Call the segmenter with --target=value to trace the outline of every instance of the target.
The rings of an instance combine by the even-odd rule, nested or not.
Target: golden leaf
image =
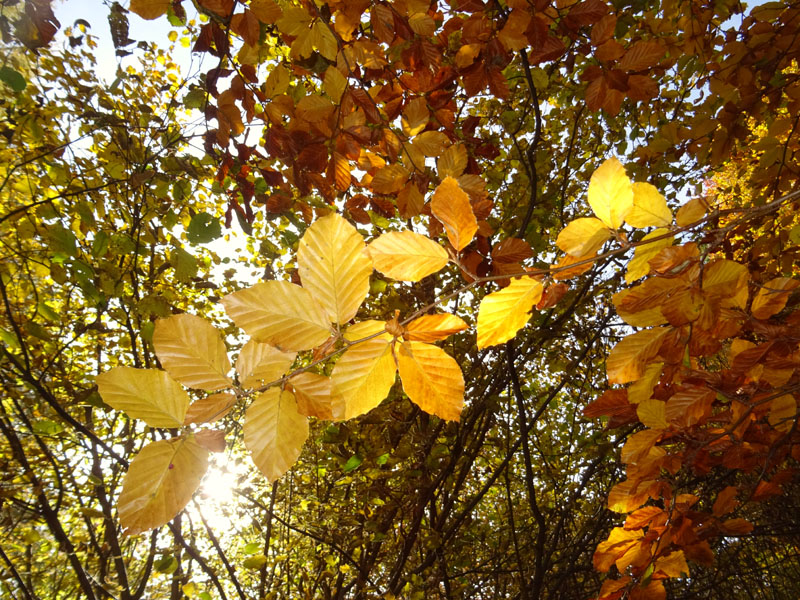
[[[211,423],[221,419],[230,412],[237,399],[235,395],[230,393],[216,393],[195,401],[188,408],[183,424],[186,425],[192,424]]]
[[[344,75],[334,66],[330,66],[325,72],[323,83],[323,90],[337,103],[339,102],[348,84]]]
[[[678,209],[676,216],[676,224],[681,227],[685,227],[693,224],[701,219],[705,216],[707,210],[705,201],[701,198],[696,198],[689,201]]]
[[[333,113],[334,106],[330,100],[321,96],[315,94],[311,94],[302,98],[298,103],[296,109],[296,116],[310,123],[316,123],[327,119]]]
[[[332,421],[339,421],[344,420],[345,406],[341,399],[333,394],[331,378],[314,373],[304,372],[291,377],[289,383],[294,390],[298,411],[305,416]]]
[[[771,401],[770,406],[770,410],[768,419],[770,424],[779,431],[786,432],[790,431],[797,420],[797,404],[795,398],[790,394],[785,394]]]
[[[403,111],[402,120],[402,127],[405,134],[410,137],[419,133],[424,130],[428,123],[430,118],[430,114],[425,97],[418,97],[409,101]]]
[[[595,254],[610,237],[612,233],[603,222],[595,218],[579,218],[570,222],[559,234],[555,244],[566,253],[576,257]]]
[[[236,369],[241,387],[257,387],[277,380],[287,372],[296,358],[296,352],[284,352],[269,344],[260,343],[250,339],[242,348],[236,362]]]
[[[649,274],[650,270],[649,260],[657,255],[661,249],[671,245],[674,239],[672,236],[650,242],[652,239],[661,237],[668,233],[668,229],[660,228],[649,233],[642,238],[641,245],[636,246],[633,259],[629,262],[625,277],[626,283],[631,283]]]
[[[346,329],[343,336],[347,341],[353,342],[358,341],[378,333],[383,334],[377,337],[388,342],[392,340],[392,336],[385,331],[386,322],[377,320],[369,320],[361,321],[353,324]]]
[[[266,24],[275,24],[282,14],[281,9],[274,0],[251,0],[249,7],[258,20]]]
[[[659,572],[668,577],[675,578],[691,574],[682,550],[676,550],[666,556],[659,557],[655,563],[654,571]]]
[[[409,172],[402,166],[398,164],[390,164],[379,169],[371,181],[371,186],[374,192],[381,194],[393,194],[401,190],[405,185],[409,177]]]
[[[395,380],[396,366],[391,347],[391,343],[378,337],[354,345],[345,352],[335,365],[332,374],[333,394],[339,397],[345,406],[344,419],[350,419],[370,411],[386,398]]]
[[[333,213],[319,219],[307,229],[300,241],[297,253],[298,271],[305,289],[312,293],[316,299],[328,313],[331,320],[342,324],[353,318],[369,291],[369,279],[372,272],[372,263],[365,251],[365,245],[362,237],[354,227],[340,215]]]
[[[251,287],[228,295],[222,299],[225,310],[238,326],[258,341],[272,344],[283,350],[291,350],[295,351],[311,349],[327,340],[331,333],[328,316],[309,291],[291,283],[282,281],[269,281],[258,283]]]
[[[623,223],[633,206],[633,191],[631,181],[627,176],[624,168],[617,158],[609,158],[592,175],[588,190],[588,201],[596,216],[608,227],[612,229],[618,229]]]
[[[662,455],[666,452],[662,449],[654,446],[664,432],[660,430],[647,429],[638,432],[630,436],[625,443],[621,452],[621,459],[626,464],[635,464],[640,463],[647,459],[653,458],[653,454]]]
[[[648,183],[637,182],[632,184],[633,196],[633,207],[624,219],[631,227],[640,228],[653,226],[658,227],[668,227],[672,221],[672,211],[668,208],[665,197],[653,185]]]
[[[466,168],[468,160],[466,148],[461,144],[457,143],[444,150],[437,161],[437,170],[440,178],[449,178],[447,177],[457,178],[463,173]]]
[[[532,277],[525,277],[511,280],[509,286],[485,296],[481,302],[477,322],[477,343],[479,349],[503,343],[513,338],[519,330],[528,322],[531,310],[541,297],[543,290],[542,283]]]
[[[309,432],[307,418],[298,412],[295,398],[291,392],[271,388],[257,396],[254,402],[248,407],[243,428],[245,445],[250,453],[254,463],[270,483],[274,482],[290,469],[298,458]]]
[[[164,371],[153,369],[138,369],[130,367],[117,367],[97,376],[96,380],[99,392],[104,401],[113,408],[124,411],[129,417],[143,420],[148,426],[171,428],[182,426],[190,401],[186,391]]]
[[[658,354],[663,336],[667,333],[668,328],[656,328],[643,330],[627,336],[618,343],[611,351],[606,361],[606,365],[609,383],[620,384],[638,380],[643,376],[648,362]]]
[[[761,287],[752,302],[751,309],[752,315],[757,319],[766,319],[780,312],[785,306],[791,292],[800,285],[800,281],[786,277],[780,277],[769,281]]]
[[[426,412],[447,420],[458,421],[462,410],[465,384],[461,370],[457,362],[440,348],[434,345],[411,341],[400,344],[398,351],[398,364],[403,390],[413,402]]]
[[[455,315],[447,313],[442,314],[424,315],[409,323],[406,327],[407,332],[406,336],[409,340],[429,343],[444,339],[469,327],[462,319]]]
[[[449,259],[447,252],[443,247],[425,236],[409,231],[383,233],[367,247],[367,252],[372,259],[375,269],[390,278],[405,281],[417,281],[439,270],[446,265]]]
[[[131,0],[129,10],[140,16],[142,18],[148,20],[153,20],[167,13],[169,8],[172,4],[171,0]]]
[[[457,181],[449,176],[435,189],[430,205],[432,213],[444,226],[449,242],[459,252],[471,242],[478,228],[476,219],[471,207],[468,195],[460,187]]]
[[[413,144],[425,157],[436,157],[440,156],[450,139],[441,131],[423,131],[414,138]]]
[[[218,330],[203,318],[189,314],[179,314],[156,321],[152,340],[154,348],[163,368],[177,381],[189,387],[212,391],[228,388],[232,385],[227,375],[231,368],[225,344]]]
[[[637,415],[642,424],[651,429],[666,429],[668,425],[666,419],[666,405],[664,401],[650,398],[639,401],[637,408]]]
[[[164,525],[180,512],[191,499],[207,469],[208,450],[196,443],[193,436],[153,442],[144,447],[130,464],[117,505],[121,527],[132,535]]]

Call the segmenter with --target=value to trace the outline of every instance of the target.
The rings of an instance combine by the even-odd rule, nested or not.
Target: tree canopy
[[[0,4],[0,379],[0,591],[13,599],[468,598],[650,600],[690,598],[797,598],[800,592],[800,508],[798,401],[800,397],[800,161],[800,6],[790,2],[574,0],[138,0],[98,3],[73,23],[62,23],[51,0],[7,0]],[[131,40],[134,19],[164,24],[165,39]],[[118,66],[111,82],[98,75],[98,60],[114,52]],[[109,28],[113,47],[97,46],[98,29]]]

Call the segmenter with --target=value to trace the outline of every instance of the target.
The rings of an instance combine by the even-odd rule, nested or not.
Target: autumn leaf
[[[753,299],[751,306],[751,314],[757,319],[766,319],[778,313],[785,307],[791,291],[800,286],[800,281],[798,280],[786,277],[781,277],[770,280],[761,287]]]
[[[228,414],[236,402],[237,399],[235,395],[230,393],[216,393],[195,401],[189,406],[184,421],[183,425],[207,423],[211,423],[219,420]]]
[[[662,228],[654,230],[643,237],[641,241],[641,245],[636,246],[633,259],[629,262],[625,277],[626,282],[631,283],[649,274],[650,270],[649,260],[657,255],[661,249],[671,245],[674,238],[671,236],[667,236],[669,230]],[[661,238],[664,237],[655,241],[650,241],[656,238]]]
[[[190,500],[206,471],[208,462],[208,450],[201,446],[190,436],[152,442],[143,448],[131,463],[123,482],[122,490],[117,504],[121,526],[130,536],[164,525],[180,512]]]
[[[426,237],[410,231],[383,233],[367,247],[367,251],[376,270],[393,279],[408,281],[417,281],[429,275],[438,271],[447,264],[449,258],[445,249],[440,245]]]
[[[176,380],[188,387],[214,391],[230,387],[231,383],[227,375],[231,368],[226,347],[219,331],[204,319],[191,314],[180,314],[156,321],[153,337],[153,345],[163,368]]]
[[[621,384],[635,381],[643,376],[648,361],[657,355],[661,344],[661,340],[668,330],[664,327],[639,331],[624,338],[611,350],[606,362],[606,366],[609,383]]]
[[[588,201],[596,216],[610,229],[619,229],[633,207],[633,191],[632,184],[619,160],[615,158],[609,158],[592,175],[588,190]]]
[[[705,201],[701,198],[694,198],[679,208],[676,215],[676,224],[681,227],[688,226],[695,223],[704,217],[707,209]]]
[[[270,483],[275,481],[288,471],[297,460],[308,436],[309,430],[307,418],[298,412],[296,402],[292,393],[275,388],[271,388],[257,396],[246,412],[243,428],[245,445],[250,453],[254,463]]]
[[[570,222],[559,234],[556,241],[556,245],[565,252],[573,256],[594,255],[613,234],[603,222],[595,218],[579,218]]]
[[[408,340],[430,343],[444,339],[469,327],[459,316],[446,313],[441,314],[424,315],[410,322],[406,327],[406,336]]]
[[[308,290],[296,285],[282,281],[269,281],[258,283],[251,287],[228,295],[221,300],[226,311],[236,324],[257,341],[271,344],[285,351],[295,351],[311,349],[327,340],[331,333],[328,316],[323,308]]]
[[[369,291],[369,280],[372,270],[372,263],[366,254],[363,239],[356,229],[338,214],[333,213],[318,220],[308,228],[300,241],[297,254],[298,270],[305,289],[309,290],[325,309],[333,322],[344,323],[352,319]]]
[[[176,428],[182,426],[190,401],[189,397],[184,389],[164,371],[153,369],[139,369],[128,367],[116,367],[96,377],[98,390],[104,401],[113,408],[123,411],[132,418],[140,419],[152,427]]]
[[[632,184],[633,196],[633,207],[625,217],[625,221],[633,227],[640,228],[653,226],[658,227],[668,227],[672,221],[672,214],[667,205],[666,200],[652,184],[637,182]]]
[[[413,402],[426,412],[447,420],[459,421],[463,404],[464,388],[464,381],[462,372],[456,361],[440,348],[434,345],[411,341],[406,341],[399,346],[397,356],[400,375],[404,391]]]
[[[666,406],[665,402],[656,399],[648,398],[639,402],[636,411],[640,421],[647,427],[653,429],[665,429],[668,425],[666,419]]]
[[[289,382],[293,389],[297,403],[298,411],[305,416],[332,421],[339,421],[344,420],[345,406],[341,398],[333,394],[332,381],[330,377],[308,372],[303,372],[292,376]]]
[[[478,228],[476,219],[471,207],[468,196],[460,187],[457,181],[452,177],[448,176],[435,190],[430,204],[432,213],[444,226],[448,239],[453,247],[458,251],[463,250],[472,240]]]
[[[520,329],[528,322],[531,310],[541,297],[543,290],[542,283],[532,277],[527,276],[512,280],[508,286],[496,292],[486,295],[481,302],[477,322],[477,343],[479,349],[503,343],[513,338]]]
[[[386,340],[378,337],[354,345],[347,350],[337,362],[332,373],[333,394],[341,399],[345,406],[344,419],[350,419],[370,411],[386,398],[395,380],[396,366],[390,343]]]
[[[239,382],[242,387],[254,387],[275,381],[285,374],[289,370],[296,357],[296,352],[284,352],[268,344],[260,343],[250,339],[242,348],[236,362],[236,370],[239,376]]]
[[[158,18],[167,13],[171,4],[171,0],[131,0],[129,10],[134,13],[147,20],[153,20]]]

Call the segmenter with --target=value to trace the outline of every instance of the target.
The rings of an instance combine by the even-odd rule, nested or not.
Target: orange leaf
[[[430,204],[432,213],[444,226],[448,239],[453,247],[458,251],[463,250],[472,240],[477,230],[477,221],[471,207],[468,196],[460,187],[458,183],[453,177],[447,176],[441,184],[435,190]]]
[[[609,383],[615,383],[620,384],[635,381],[643,376],[648,362],[658,354],[662,339],[667,332],[668,328],[656,328],[640,331],[626,337],[613,348],[608,357],[606,364]]]
[[[447,313],[441,314],[425,315],[409,323],[406,327],[407,332],[406,336],[408,340],[430,343],[435,341],[442,340],[469,327],[460,317]]]

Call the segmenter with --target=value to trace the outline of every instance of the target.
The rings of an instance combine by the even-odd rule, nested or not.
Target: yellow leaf
[[[698,221],[704,217],[706,213],[706,205],[704,200],[700,198],[696,198],[689,201],[678,209],[676,216],[676,224],[681,227],[688,226]]]
[[[347,86],[347,80],[335,66],[331,66],[326,70],[323,83],[323,88],[328,95],[337,103],[339,102]]]
[[[662,248],[672,245],[674,237],[666,237],[651,243],[649,240],[662,236],[668,233],[668,229],[660,228],[651,232],[642,238],[643,245],[636,246],[633,259],[629,262],[625,278],[626,282],[631,283],[649,274],[650,270],[649,260],[656,256]]]
[[[277,380],[286,373],[296,358],[296,352],[284,352],[271,345],[250,340],[242,347],[236,362],[236,369],[241,387],[257,387]]]
[[[392,340],[392,336],[386,332],[385,328],[386,322],[377,320],[366,320],[355,323],[347,328],[343,335],[346,340],[351,342],[355,342],[377,333],[381,333],[380,338],[388,342]]]
[[[426,13],[418,13],[411,16],[408,21],[410,27],[415,33],[423,37],[432,37],[436,29],[435,23],[432,17]]]
[[[468,44],[460,47],[456,55],[455,60],[456,65],[460,68],[464,68],[471,65],[480,53],[483,47],[483,44]]]
[[[529,320],[532,307],[541,299],[543,288],[542,284],[531,276],[513,279],[508,286],[498,291],[485,296],[481,302],[477,322],[477,344],[479,349],[503,343],[513,338],[516,334]]]
[[[691,574],[682,550],[677,550],[666,556],[662,556],[657,559],[655,563],[654,571],[663,573],[666,577],[675,578]]]
[[[424,130],[427,125],[430,118],[430,114],[425,97],[419,97],[411,100],[404,109],[401,121],[404,133],[408,136],[413,136]]]
[[[663,401],[651,398],[647,398],[639,402],[637,408],[637,415],[642,424],[651,429],[666,429],[668,425],[666,419],[666,405]]]
[[[555,244],[566,253],[576,257],[595,254],[610,237],[612,233],[603,222],[595,218],[579,218],[570,222],[559,234]]]
[[[456,180],[449,176],[435,189],[430,205],[432,213],[444,226],[449,242],[459,252],[470,243],[477,231],[477,221],[471,207],[468,196],[460,187]]]
[[[290,351],[308,350],[327,340],[331,333],[328,316],[320,305],[307,290],[288,282],[280,281],[269,281],[258,283],[251,287],[228,295],[222,299],[225,310],[238,326],[258,341],[272,344],[283,350]]]
[[[425,157],[436,157],[440,156],[444,149],[445,145],[449,142],[449,138],[441,131],[424,131],[414,138],[413,144]]]
[[[267,24],[274,24],[281,17],[282,12],[277,3],[273,0],[250,0],[249,8],[260,22]]]
[[[457,362],[440,348],[434,345],[411,341],[401,344],[398,351],[398,364],[403,390],[413,402],[426,412],[447,420],[458,421],[462,410],[465,384],[461,370]]]
[[[785,394],[771,401],[770,406],[770,410],[768,419],[770,424],[779,431],[786,432],[790,431],[794,425],[797,419],[797,406],[795,398],[789,394]]]
[[[468,160],[466,148],[461,144],[454,144],[445,150],[441,155],[437,162],[437,170],[440,178],[446,178],[448,177],[457,178],[463,173],[466,168]]]
[[[395,380],[396,366],[391,347],[391,343],[378,337],[357,344],[349,348],[338,361],[334,367],[332,374],[333,393],[341,399],[345,406],[344,419],[350,419],[370,411],[386,398]]]
[[[631,404],[638,404],[643,401],[650,399],[653,391],[662,373],[664,363],[660,362],[655,362],[647,365],[643,376],[628,387],[628,399]]]
[[[294,391],[299,412],[305,416],[332,421],[343,421],[345,408],[343,401],[332,393],[332,378],[312,373],[304,372],[293,376],[288,380]]]
[[[640,228],[653,226],[658,227],[668,227],[672,221],[672,211],[668,208],[665,197],[659,193],[656,187],[648,183],[637,182],[632,184],[633,196],[633,207],[624,219],[631,227]]]
[[[229,413],[236,401],[236,396],[230,393],[216,393],[195,401],[188,408],[183,425],[207,423],[212,423],[222,418]]]
[[[366,248],[376,270],[393,279],[408,281],[417,281],[439,270],[446,265],[449,259],[447,252],[443,247],[425,236],[409,231],[383,233]]]
[[[284,94],[288,89],[290,82],[290,76],[288,70],[281,64],[279,64],[275,67],[274,67],[268,76],[266,81],[264,90],[267,96],[271,98]]]
[[[128,534],[132,535],[164,525],[186,506],[199,484],[207,469],[208,451],[195,442],[194,435],[153,442],[144,447],[131,463],[123,482],[123,488],[117,504],[121,526]]]
[[[343,324],[353,318],[369,291],[369,279],[372,272],[372,263],[365,251],[365,245],[362,237],[355,228],[341,216],[334,212],[319,219],[307,229],[300,241],[297,253],[298,270],[304,288],[310,291],[327,312],[331,320]]]
[[[381,194],[393,194],[401,190],[405,185],[409,177],[409,172],[401,165],[395,163],[380,168],[375,174],[370,184],[374,192]]]
[[[665,451],[661,448],[655,448],[655,444],[663,434],[663,431],[650,429],[637,432],[629,437],[623,447],[621,453],[621,459],[626,464],[637,464],[654,457],[654,455],[664,455]]]
[[[771,280],[761,287],[752,302],[751,309],[752,315],[757,319],[766,319],[780,312],[785,306],[791,292],[800,285],[800,281],[786,277],[779,277]]]
[[[297,6],[289,6],[283,12],[281,18],[277,20],[276,24],[280,32],[292,36],[298,36],[308,28],[312,20],[311,16],[304,8]]]
[[[455,315],[447,313],[426,315],[417,318],[406,326],[407,336],[409,340],[429,343],[444,339],[449,336],[464,330],[469,327],[462,319]]]
[[[648,361],[657,355],[660,348],[662,338],[669,330],[665,328],[656,328],[639,331],[624,338],[612,349],[606,361],[606,365],[609,383],[623,384],[640,379],[644,374]]]
[[[338,43],[333,33],[327,25],[321,20],[316,20],[312,27],[312,44],[318,50],[321,55],[331,61],[336,61],[338,52]]]
[[[298,412],[295,398],[291,392],[271,388],[257,396],[253,403],[248,407],[243,428],[245,445],[250,453],[254,463],[270,483],[274,482],[290,469],[299,457],[304,443],[308,436],[309,428],[307,418]]]
[[[131,0],[129,10],[140,16],[142,18],[148,20],[153,20],[167,13],[169,8],[172,4],[171,0]]]
[[[705,294],[718,296],[728,298],[736,296],[743,289],[745,289],[749,280],[749,273],[746,266],[735,261],[724,259],[720,259],[713,262],[706,264],[703,272],[702,285],[702,289]]]
[[[153,336],[153,346],[163,368],[177,381],[189,387],[212,391],[228,388],[232,385],[227,375],[231,367],[226,347],[219,331],[203,318],[189,314],[180,314],[156,321]]]
[[[153,369],[139,369],[128,367],[117,367],[99,375],[96,379],[98,390],[104,401],[113,408],[123,411],[132,418],[140,419],[152,427],[176,428],[182,426],[190,400],[185,390],[164,371]]]
[[[596,216],[608,227],[612,229],[618,229],[622,224],[633,206],[633,191],[631,181],[627,176],[624,168],[617,158],[609,158],[592,175],[588,190],[588,201]]]
[[[296,116],[310,123],[315,123],[326,120],[333,113],[334,106],[329,99],[315,94],[311,94],[304,97],[297,103],[296,112]]]

